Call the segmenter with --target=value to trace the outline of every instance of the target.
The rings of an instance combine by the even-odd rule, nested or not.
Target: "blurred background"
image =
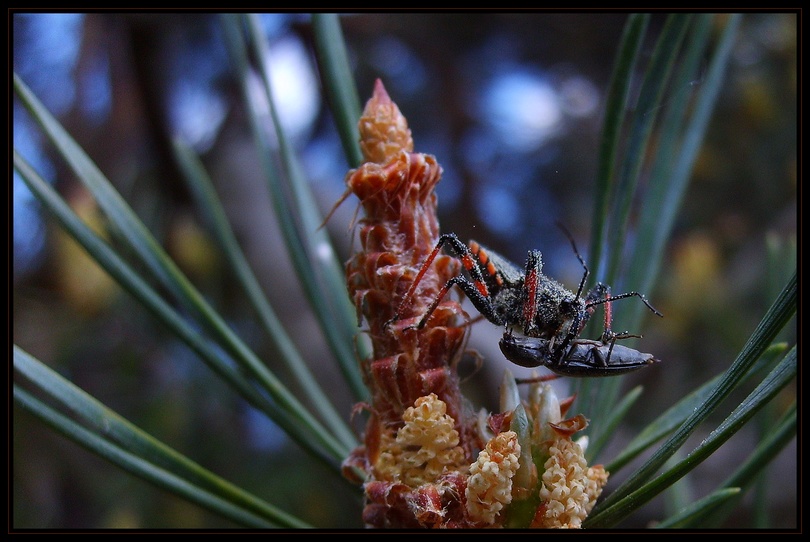
[[[438,188],[441,230],[476,240],[523,266],[528,249],[542,250],[546,273],[575,290],[583,270],[555,221],[565,223],[587,260],[596,163],[605,95],[626,13],[348,14],[340,18],[363,104],[379,77],[408,120],[417,151],[435,155],[445,171]],[[196,284],[249,344],[283,376],[244,296],[234,285],[198,216],[170,151],[169,139],[179,135],[200,154],[213,179],[241,243],[287,329],[347,419],[353,405],[348,392],[333,384],[340,378],[284,251],[216,15],[189,12],[169,14],[105,13],[80,14],[12,13],[13,68],[74,136]],[[640,347],[665,363],[627,377],[627,387],[643,383],[646,395],[629,417],[641,427],[702,382],[728,367],[788,277],[771,273],[767,255],[795,263],[797,210],[797,15],[790,13],[745,14],[720,99],[690,183],[655,291],[643,292],[666,318],[646,318]],[[361,527],[359,491],[302,452],[276,426],[250,408],[118,287],[48,220],[16,174],[12,181],[13,341],[132,421],[221,476],[318,526]],[[46,429],[41,423],[15,408],[12,423],[13,528],[108,528],[235,527],[228,522],[130,476]],[[263,14],[277,104],[325,214],[343,192],[347,164],[322,92],[314,59],[309,18],[306,14]],[[64,194],[79,213],[103,232],[104,218],[64,165],[56,161],[18,102],[12,102],[13,146]],[[472,356],[461,365],[465,392],[477,408],[497,409],[497,388],[506,363],[497,347],[500,329],[485,322],[474,326],[469,346],[484,357],[480,368]],[[768,476],[773,527],[796,526],[796,442],[775,461]],[[754,446],[755,433],[742,430],[682,485],[697,498],[724,479]],[[349,198],[326,224],[344,261],[358,242],[351,229],[357,201]],[[623,526],[644,527],[664,513],[659,497]],[[695,91],[701,80],[667,90],[672,96]],[[751,526],[744,510],[733,526]],[[665,15],[653,16],[652,40]],[[634,437],[632,424],[616,440]]]

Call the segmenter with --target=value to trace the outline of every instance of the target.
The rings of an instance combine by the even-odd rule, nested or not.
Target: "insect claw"
[[[387,321],[384,325],[384,330],[391,329],[400,332],[411,330],[417,330],[422,328],[424,324],[420,321],[417,322],[415,317],[406,319],[398,318],[393,318]]]

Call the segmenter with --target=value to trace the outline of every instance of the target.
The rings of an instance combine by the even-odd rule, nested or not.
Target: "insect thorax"
[[[568,328],[572,325],[575,318],[579,318],[579,328],[587,321],[589,314],[586,309],[585,301],[559,283],[547,277],[542,277],[534,321],[535,328],[531,331],[531,336],[553,338],[558,335],[568,333]]]
[[[516,287],[503,288],[495,292],[492,298],[492,307],[499,321],[493,323],[500,324],[513,325],[520,324],[522,320],[523,301],[521,284]]]

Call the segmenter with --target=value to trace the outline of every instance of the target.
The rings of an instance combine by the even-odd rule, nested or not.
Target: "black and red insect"
[[[415,327],[419,329],[424,326],[442,299],[454,285],[458,285],[476,308],[486,319],[497,325],[503,325],[507,334],[518,331],[528,338],[541,340],[531,343],[507,342],[505,356],[524,357],[522,365],[533,355],[536,360],[535,366],[545,365],[563,371],[566,362],[583,361],[586,356],[601,355],[602,350],[594,351],[583,343],[572,348],[572,342],[577,339],[597,306],[606,305],[605,332],[600,340],[602,345],[610,344],[609,354],[615,340],[632,336],[626,333],[616,334],[609,330],[610,302],[634,296],[640,298],[653,313],[662,316],[640,293],[633,291],[611,297],[609,287],[600,283],[595,286],[583,297],[582,292],[589,273],[588,267],[578,252],[570,234],[560,226],[569,238],[575,253],[584,268],[584,275],[575,294],[543,273],[542,253],[536,250],[530,250],[523,270],[502,256],[472,240],[467,246],[453,233],[443,235],[420,269],[390,324],[404,316],[421,280],[442,248],[446,245],[461,261],[464,271],[447,282]],[[600,373],[598,363],[593,363],[592,376]],[[589,371],[581,369],[575,376],[590,376]],[[603,366],[610,365],[608,358]]]

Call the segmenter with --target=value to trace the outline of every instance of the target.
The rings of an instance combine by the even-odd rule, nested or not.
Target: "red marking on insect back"
[[[491,277],[495,279],[496,283],[499,287],[503,285],[503,280],[498,271],[498,269],[485,250],[475,241],[470,241],[470,250],[478,262],[479,266]]]
[[[468,271],[476,267],[476,263],[474,259],[467,255],[462,258],[463,267],[464,266]]]

